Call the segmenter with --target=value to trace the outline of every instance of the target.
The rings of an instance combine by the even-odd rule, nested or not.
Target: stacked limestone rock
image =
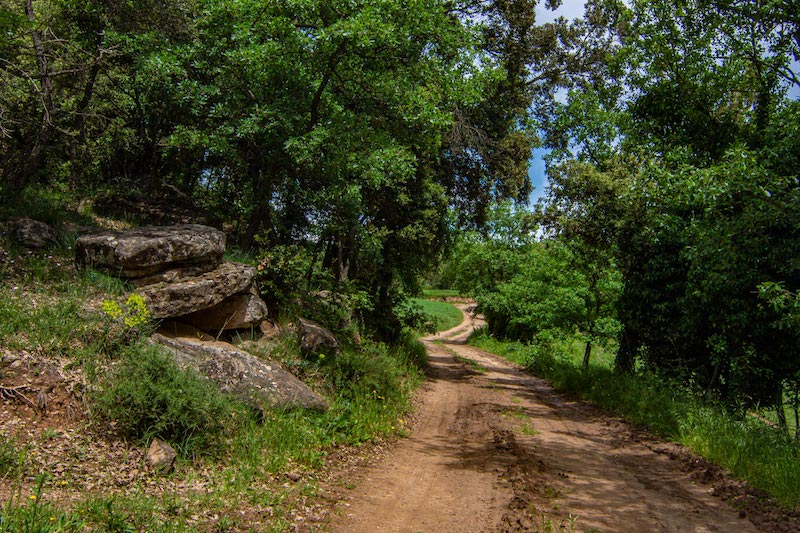
[[[255,282],[256,270],[250,266],[224,261],[225,233],[212,227],[197,225],[145,227],[125,232],[104,232],[81,236],[76,243],[76,260],[80,264],[103,269],[114,275],[130,280],[144,298],[151,316],[157,319],[168,319],[153,337],[154,341],[167,347],[181,366],[193,369],[215,381],[221,389],[234,394],[260,408],[278,405],[323,409],[327,407],[325,400],[275,364],[262,360],[204,333],[258,326],[266,317],[267,309],[260,297]]]
[[[208,331],[241,328],[258,325],[266,316],[267,310],[256,289],[254,267],[223,261],[226,234],[212,227],[197,225],[147,227],[123,232],[107,232],[79,237],[76,246],[76,258],[79,263],[105,269],[112,274],[131,280],[145,300],[152,317],[158,319],[172,318]]]

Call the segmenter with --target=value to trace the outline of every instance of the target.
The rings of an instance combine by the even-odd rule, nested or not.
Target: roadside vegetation
[[[533,373],[548,380],[556,389],[574,394],[623,418],[627,421],[665,439],[685,445],[699,455],[731,471],[734,476],[747,481],[788,509],[800,508],[800,450],[795,442],[776,426],[767,423],[760,412],[754,411],[743,417],[733,416],[720,405],[709,398],[704,398],[680,383],[644,370],[633,373],[619,373],[613,369],[613,357],[603,351],[588,368],[583,367],[583,346],[579,339],[568,339],[534,345],[512,341],[500,341],[481,331],[474,335],[468,343],[530,368]]]
[[[543,239],[540,229],[549,223],[546,203],[537,213],[501,204],[489,212],[490,235],[464,234],[438,274],[443,283],[474,296],[489,325],[471,340],[475,345],[526,366],[559,389],[573,393],[663,437],[684,445],[750,483],[789,510],[800,508],[800,446],[797,439],[793,374],[783,375],[779,400],[767,401],[745,393],[775,387],[776,374],[768,370],[769,360],[752,346],[747,367],[733,366],[709,382],[680,364],[684,355],[675,345],[669,361],[658,360],[656,348],[638,347],[632,368],[627,366],[625,349],[626,290],[632,290],[617,266],[613,242],[607,242],[609,248],[596,253],[582,240],[594,229],[609,233],[589,220],[562,219],[558,224],[584,223],[589,226],[581,237],[568,238],[561,231]],[[752,303],[739,311],[753,314],[753,321],[773,317],[774,342],[781,344],[794,318],[794,296],[782,288],[772,290],[779,303],[762,300],[755,281],[750,292],[734,295]],[[664,326],[662,344],[674,341],[676,322],[653,322],[648,327]],[[708,344],[707,371],[733,361],[712,357],[714,345]],[[664,308],[637,308],[642,315],[655,321]],[[793,356],[787,352],[782,364],[789,364]],[[650,286],[651,291],[667,289]]]

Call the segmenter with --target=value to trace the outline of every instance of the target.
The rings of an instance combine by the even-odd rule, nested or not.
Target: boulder
[[[252,289],[256,274],[256,269],[249,266],[225,261],[213,270],[196,276],[182,277],[174,283],[161,282],[141,287],[137,292],[143,296],[152,317],[157,319],[182,316],[215,306],[230,296],[241,293],[246,293]]]
[[[260,359],[228,343],[210,340],[209,336],[189,326],[172,323],[163,326],[151,337],[153,341],[168,348],[180,366],[192,369],[212,380],[223,390],[262,410],[277,407],[300,407],[324,411],[328,408],[325,399],[311,390],[300,380],[273,362]]]
[[[320,325],[312,321],[300,318],[295,326],[300,342],[301,352],[305,355],[317,355],[321,353],[328,355],[332,355],[340,350],[340,344],[337,338],[329,331]]]
[[[202,330],[211,331],[231,330],[256,326],[267,316],[267,308],[253,285],[248,293],[235,294],[226,298],[219,303],[209,308],[179,317],[176,319]]]
[[[76,261],[80,264],[104,268],[117,275],[129,278],[141,277],[174,267],[188,265],[205,265],[205,268],[212,268],[221,262],[225,247],[225,233],[209,226],[187,224],[172,226],[153,226],[120,232],[104,232],[78,237],[76,244]]]
[[[56,239],[56,232],[51,226],[43,222],[27,218],[21,218],[14,221],[12,226],[13,230],[12,234],[15,241],[27,248],[34,249],[41,249],[54,243]]]
[[[178,267],[171,267],[142,277],[132,278],[129,281],[136,287],[140,287],[162,283],[168,284],[180,282],[206,273],[212,271],[222,263],[218,260],[206,260],[208,261],[201,260]]]

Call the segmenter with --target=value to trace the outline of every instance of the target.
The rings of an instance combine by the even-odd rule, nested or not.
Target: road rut
[[[338,532],[480,532],[484,531],[729,532],[752,532],[758,530],[745,515],[712,495],[708,486],[695,483],[676,460],[638,439],[624,423],[583,402],[570,399],[517,366],[491,354],[466,345],[465,338],[483,322],[470,316],[463,305],[464,321],[459,327],[423,339],[430,359],[429,379],[420,391],[418,411],[408,437],[398,441],[388,453],[369,466],[340,505],[328,528]]]

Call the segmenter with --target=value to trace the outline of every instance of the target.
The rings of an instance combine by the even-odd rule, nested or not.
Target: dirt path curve
[[[401,439],[389,452],[370,467],[336,512],[340,515],[329,524],[333,532],[417,532],[564,531],[645,532],[656,531],[693,532],[748,532],[757,530],[750,521],[709,493],[708,487],[694,484],[679,463],[637,441],[624,424],[581,402],[568,400],[541,381],[502,359],[463,344],[470,332],[481,323],[465,314],[465,321],[457,328],[423,339],[430,358],[430,378],[421,390],[419,411],[408,438]]]

